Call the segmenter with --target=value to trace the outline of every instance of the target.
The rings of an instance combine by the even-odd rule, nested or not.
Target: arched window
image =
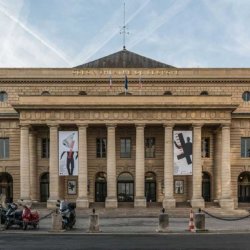
[[[0,94],[0,102],[7,102],[8,98],[8,94],[4,91],[1,91]]]
[[[202,196],[204,199],[204,201],[209,202],[211,199],[210,194],[211,196],[211,188],[210,177],[209,173],[205,172],[202,172]]]
[[[13,180],[12,176],[8,173],[4,172],[1,172],[0,175],[0,195],[5,195],[7,204],[9,202],[13,202]]]
[[[43,202],[47,202],[47,201],[49,197],[49,173],[47,172],[45,173],[43,173],[40,178],[40,201]]]
[[[117,95],[122,96],[126,96],[124,95],[128,96],[131,96],[132,94],[128,92],[127,93],[123,92],[122,92]]]
[[[95,202],[105,202],[106,197],[107,195],[107,188],[106,173],[102,172],[98,172],[96,175],[95,182]]]
[[[147,172],[145,175],[145,195],[147,202],[156,202],[156,177],[155,173],[151,172]]]
[[[199,94],[203,96],[208,96],[208,92],[207,91],[203,91]]]
[[[248,102],[250,99],[250,92],[249,91],[245,91],[242,95],[242,97],[243,101],[244,101]]]
[[[238,178],[238,202],[250,202],[250,172],[246,172],[246,171],[242,173],[241,173]]]
[[[51,94],[47,91],[44,91],[40,94],[43,96],[49,96]]]
[[[170,91],[165,91],[164,94],[166,96],[171,96],[172,94],[172,92]]]
[[[129,173],[125,172],[125,173],[120,174],[117,180],[118,180],[118,191],[117,189],[118,201],[121,202],[130,202],[134,201],[134,181],[133,176]]]
[[[83,96],[87,95],[88,94],[84,91],[80,91],[78,94],[78,95]]]

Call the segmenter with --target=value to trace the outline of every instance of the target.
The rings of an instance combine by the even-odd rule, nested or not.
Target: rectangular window
[[[9,157],[9,138],[0,138],[0,159],[10,158]]]
[[[206,138],[202,138],[202,142],[201,149],[202,157],[205,158],[209,158],[210,156],[210,138],[208,137]]]
[[[155,138],[153,137],[149,137],[151,138],[145,138],[145,158],[154,158],[155,156]]]
[[[42,158],[49,158],[50,148],[50,139],[48,138],[42,138]]]
[[[248,137],[244,138],[241,138],[241,157],[250,157],[250,138]]]
[[[131,139],[129,138],[121,138],[120,141],[120,157],[123,158],[130,158],[131,156]]]
[[[99,158],[106,158],[106,153],[107,143],[107,139],[105,138],[97,138],[96,141],[96,157]]]

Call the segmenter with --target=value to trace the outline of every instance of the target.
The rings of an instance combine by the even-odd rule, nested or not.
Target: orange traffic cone
[[[192,209],[190,212],[189,227],[189,231],[191,232],[195,232],[194,219],[194,215]]]

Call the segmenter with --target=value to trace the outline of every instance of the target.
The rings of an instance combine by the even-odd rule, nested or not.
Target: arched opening
[[[6,197],[6,202],[13,202],[13,180],[12,176],[8,173],[4,172],[1,172],[0,175],[0,194],[5,195]]]
[[[88,94],[84,91],[79,91],[78,95],[83,96],[87,95]]]
[[[250,172],[244,172],[240,174],[238,178],[238,202],[250,202]]]
[[[145,176],[145,195],[147,202],[156,202],[156,177],[155,173],[151,172],[147,172]]]
[[[40,201],[43,202],[47,202],[47,201],[49,198],[49,173],[47,172],[45,173],[43,173],[40,178]]]
[[[210,202],[211,200],[211,188],[210,177],[209,173],[206,172],[202,172],[202,197],[203,197],[205,202]]]
[[[117,187],[118,193],[118,202],[133,202],[134,200],[134,181],[133,177],[130,173],[126,172],[121,174],[120,174],[118,178],[118,189]]]
[[[0,94],[0,102],[7,102],[8,98],[8,94],[4,91],[1,91]]]
[[[172,92],[170,91],[165,91],[164,94],[166,96],[171,96],[172,94]]]
[[[199,94],[203,96],[208,96],[208,92],[207,91],[203,91]]]
[[[44,91],[40,94],[43,96],[49,96],[51,94],[47,91]]]
[[[102,172],[98,172],[96,175],[95,182],[95,202],[105,202],[106,197],[107,195],[107,188],[106,173]]]

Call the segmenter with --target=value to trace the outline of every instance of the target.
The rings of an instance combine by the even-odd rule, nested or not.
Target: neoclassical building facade
[[[203,207],[213,202],[224,208],[235,208],[250,201],[250,69],[200,68],[176,68],[139,55],[126,50],[122,50],[106,57],[74,68],[0,68],[0,193],[6,194],[8,200],[24,200],[46,202],[48,207],[54,207],[57,199],[74,200],[79,208],[89,207],[90,203],[99,203],[106,207],[118,207],[128,203],[136,207],[145,207],[153,203],[161,203],[166,209],[188,204],[194,207]],[[60,136],[72,131],[77,137],[77,148],[74,152],[71,137],[62,138],[62,144],[70,149],[60,152]],[[176,166],[177,159],[191,163],[191,171],[187,174],[179,171],[183,166]],[[65,170],[72,168],[72,173],[62,175],[58,168],[65,156]],[[178,142],[174,136],[189,133],[185,140]],[[189,142],[193,143],[190,149],[184,148]],[[175,154],[176,149],[181,151],[180,156]]]

